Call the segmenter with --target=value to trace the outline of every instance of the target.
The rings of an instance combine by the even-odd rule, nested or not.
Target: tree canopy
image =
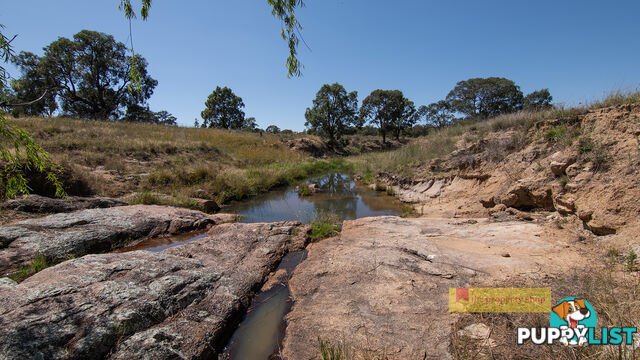
[[[265,132],[273,134],[277,134],[281,132],[280,128],[278,126],[274,125],[270,125],[266,127]]]
[[[58,108],[56,97],[56,90],[57,86],[51,76],[47,73],[43,67],[39,57],[33,53],[24,51],[13,57],[12,61],[21,71],[22,77],[13,81],[12,84],[13,93],[9,96],[9,103],[19,104],[23,103],[28,105],[17,106],[11,109],[14,116],[24,115],[35,116],[48,115],[50,118]],[[41,100],[33,102],[34,99],[38,99],[44,95]]]
[[[115,40],[113,36],[95,31],[83,30],[73,36],[73,40],[61,37],[44,48],[44,54],[40,61],[42,70],[57,88],[57,94],[61,102],[61,108],[66,114],[77,117],[95,119],[115,119],[121,116],[123,109],[132,104],[144,104],[152,94],[157,82],[149,76],[146,69],[147,63],[145,59],[138,55],[131,57],[126,55],[126,45]],[[133,67],[140,78],[140,86],[134,88],[130,87],[131,80],[129,74]]]
[[[360,125],[357,115],[358,107],[357,92],[355,91],[348,93],[342,85],[335,83],[330,85],[328,84],[323,85],[316,95],[311,108],[307,108],[305,114],[306,121],[305,125],[309,127],[313,132],[327,138],[330,143],[334,143],[340,139],[348,127]]]
[[[228,129],[242,129],[245,124],[245,113],[241,110],[245,106],[242,99],[233,93],[231,89],[227,87],[222,88],[218,86],[208,97],[205,103],[205,108],[201,113],[204,127],[210,127]]]
[[[93,31],[83,30],[73,36],[73,40],[61,37],[44,48],[44,54],[41,58],[31,52],[22,52],[12,60],[21,68],[22,76],[13,82],[14,98],[12,102],[17,103],[28,102],[30,104],[14,108],[14,114],[41,115],[51,115],[58,107],[58,101],[65,115],[82,118],[95,119],[119,119],[127,108],[136,108],[132,105],[144,105],[153,92],[157,82],[149,76],[146,69],[147,63],[145,59],[139,56],[127,56],[125,45],[117,41],[110,35]],[[134,88],[130,87],[131,81],[129,74],[133,67],[140,78],[140,85]],[[37,99],[42,94],[46,94],[41,100],[33,102],[29,100]]]
[[[548,109],[552,107],[551,103],[553,99],[548,89],[546,88],[544,89],[538,90],[531,93],[524,97],[523,102],[523,107],[525,110],[534,111]]]
[[[370,124],[377,126],[384,142],[386,142],[386,137],[387,133],[392,133],[398,140],[402,131],[412,126],[417,120],[417,113],[413,102],[405,98],[403,94],[400,90],[383,90],[377,89],[364,99],[363,103],[360,109],[360,117],[365,120]]]
[[[450,124],[454,118],[450,103],[444,100],[440,100],[427,106],[421,106],[419,110],[419,116],[424,116],[427,124],[437,128],[441,128]]]
[[[132,122],[140,122],[156,124],[162,125],[177,126],[177,118],[168,112],[164,110],[158,112],[154,112],[150,110],[148,106],[143,106],[134,104],[127,107],[127,112],[126,116],[122,118],[123,121]]]
[[[453,90],[448,94],[446,99],[451,106],[452,110],[463,114],[470,118],[484,119],[490,117],[519,110],[523,100],[523,94],[519,87],[511,80],[505,78],[495,77],[488,78],[474,78],[458,82]]]

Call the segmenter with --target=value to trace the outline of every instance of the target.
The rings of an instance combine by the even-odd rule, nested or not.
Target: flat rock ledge
[[[222,349],[233,328],[247,307],[254,292],[259,290],[269,273],[274,270],[290,244],[300,237],[296,222],[283,222],[271,224],[224,224],[212,228],[206,237],[157,253],[138,251],[126,253],[89,255],[68,261],[46,269],[18,284],[5,278],[0,283],[0,327],[4,330],[0,340],[0,359],[45,359],[54,358],[77,359],[178,359],[215,358]]]
[[[538,224],[516,221],[492,222],[487,219],[454,219],[436,218],[402,219],[396,216],[363,218],[344,222],[341,236],[311,244],[307,258],[296,269],[289,283],[295,303],[287,318],[288,322],[281,355],[288,359],[302,360],[319,358],[318,338],[337,344],[345,343],[370,359],[382,354],[392,359],[452,359],[449,349],[450,337],[456,317],[448,312],[448,292],[450,287],[465,287],[479,283],[500,285],[513,278],[526,275],[528,279],[543,278],[542,267],[551,272],[563,266],[573,266],[579,255],[568,249],[541,239],[542,227]]]
[[[44,197],[39,195],[32,194],[13,199],[0,204],[0,208],[30,213],[54,213],[71,212],[81,210],[96,208],[106,208],[120,206],[126,206],[127,203],[117,199],[102,197],[85,197],[71,196],[66,199]]]
[[[50,262],[59,262],[66,259],[87,254],[108,252],[140,239],[163,235],[177,234],[208,228],[216,224],[229,221],[229,215],[208,215],[198,211],[151,205],[135,205],[92,209],[52,215],[36,219],[31,219],[0,227],[0,275],[16,270],[29,263],[37,256],[44,256]]]

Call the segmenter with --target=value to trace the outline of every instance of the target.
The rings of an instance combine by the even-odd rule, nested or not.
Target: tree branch
[[[0,102],[0,107],[14,107],[31,105],[41,100],[45,97],[48,92],[48,90],[45,90],[43,94],[38,98],[32,101],[21,103],[14,104],[10,104],[5,101],[4,102]]]

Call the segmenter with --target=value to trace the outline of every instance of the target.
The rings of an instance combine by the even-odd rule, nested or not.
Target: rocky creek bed
[[[449,340],[455,318],[447,312],[447,289],[480,283],[499,284],[526,277],[530,281],[582,267],[581,247],[550,239],[554,234],[538,220],[525,222],[502,217],[467,219],[441,217],[406,219],[395,216],[358,216],[398,211],[394,199],[377,191],[361,192],[347,178],[335,176],[322,186],[341,192],[306,198],[292,196],[294,189],[265,196],[265,202],[254,201],[236,208],[246,221],[258,221],[274,203],[285,204],[299,215],[301,208],[329,210],[346,219],[340,236],[307,245],[307,227],[297,221],[224,223],[236,219],[236,215],[208,215],[197,211],[145,205],[83,210],[17,222],[0,228],[4,248],[0,250],[0,262],[5,272],[20,267],[39,253],[61,262],[17,283],[5,277],[0,282],[0,354],[7,359],[40,358],[103,358],[266,359],[273,355],[291,359],[317,359],[319,338],[335,342],[343,341],[364,353],[381,351],[391,358],[450,358]],[[286,254],[293,256],[306,247],[303,257],[288,261]],[[66,260],[69,255],[85,252],[90,254]]]
[[[225,345],[226,340],[249,304],[251,298],[274,269],[291,244],[297,244],[295,230],[300,224],[295,222],[282,222],[270,224],[221,224],[209,230],[206,237],[157,253],[142,251],[114,254],[96,254],[70,260],[46,269],[18,284],[4,278],[0,286],[0,326],[3,330],[0,351],[5,358],[19,359],[30,358],[155,358],[202,358],[216,356]]]
[[[319,181],[322,194],[316,197],[298,197],[295,188],[270,194],[241,206],[236,205],[236,213],[244,216],[245,223],[226,223],[238,218],[231,214],[208,215],[197,211],[166,207],[141,205],[100,208],[101,202],[93,202],[95,208],[67,212],[17,222],[1,227],[0,269],[6,274],[27,265],[37,256],[45,257],[49,263],[58,263],[18,283],[4,277],[0,283],[0,324],[4,331],[0,346],[4,358],[217,358],[229,346],[223,357],[239,358],[256,356],[267,357],[275,352],[284,334],[285,323],[283,317],[292,305],[287,282],[297,264],[303,260],[308,228],[296,221],[253,223],[262,219],[259,214],[269,214],[268,209],[286,203],[285,218],[292,219],[302,216],[309,222],[314,211],[331,211],[341,218],[354,218],[363,215],[393,213],[400,207],[392,197],[362,188],[357,188],[351,179],[341,174],[332,174]],[[21,199],[21,211],[48,208],[37,204],[42,198]],[[269,314],[274,309],[280,309],[264,330],[263,324],[251,325],[260,314]],[[255,347],[250,339],[258,333],[263,338],[264,347]],[[242,319],[240,329],[228,344],[229,339]],[[244,314],[258,292],[248,315]],[[54,201],[57,207],[66,204]]]

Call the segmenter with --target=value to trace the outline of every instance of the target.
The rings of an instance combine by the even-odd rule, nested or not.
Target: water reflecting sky
[[[320,191],[309,196],[299,196],[295,187],[274,191],[239,202],[233,203],[222,210],[223,212],[239,214],[244,216],[243,222],[271,222],[289,220],[297,220],[308,224],[314,217],[317,212],[326,212],[337,215],[340,220],[383,215],[395,215],[401,212],[402,205],[398,200],[382,192],[377,192],[362,186],[357,186],[349,175],[337,173],[331,173],[311,180],[306,183],[315,183],[319,186]]]

